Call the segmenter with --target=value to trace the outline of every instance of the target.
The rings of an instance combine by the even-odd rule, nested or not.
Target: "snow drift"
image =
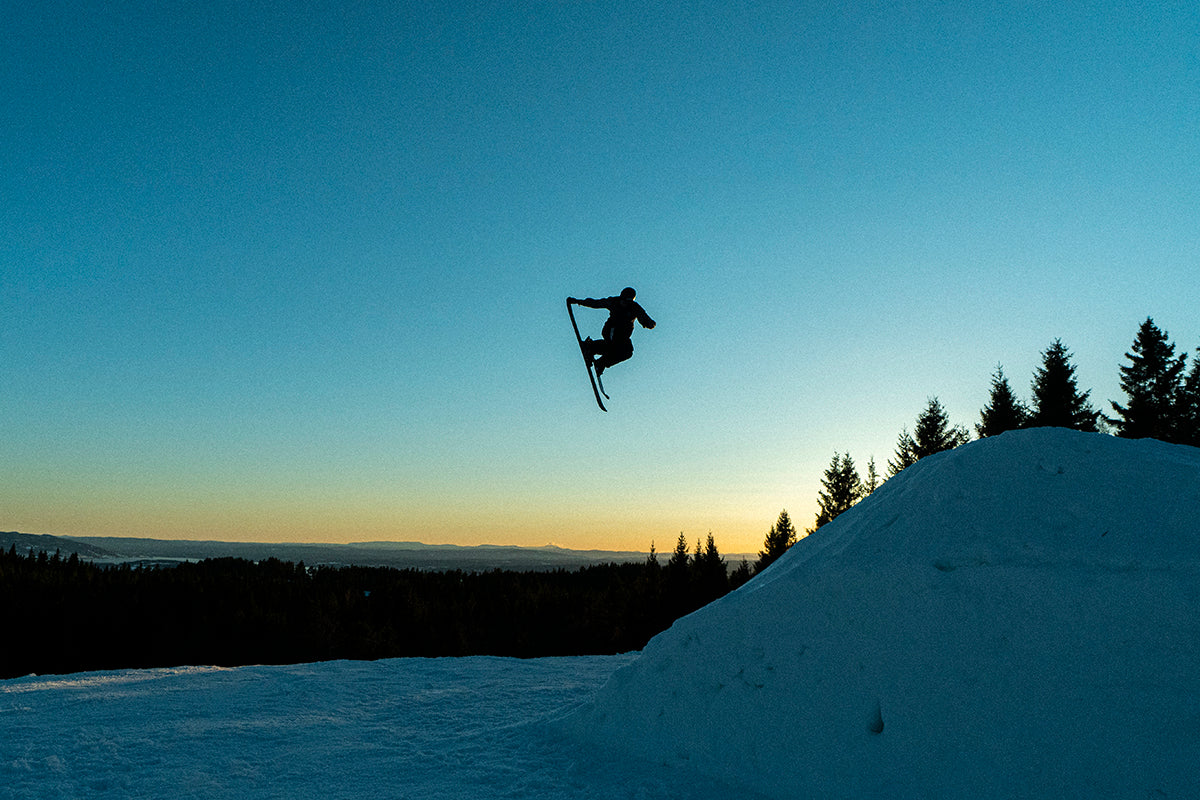
[[[922,460],[788,553],[742,589],[680,621],[650,642],[640,658],[615,673],[598,695],[562,723],[583,741],[729,778],[774,797],[1200,797],[1200,449],[1054,429],[1034,429],[986,439]]]

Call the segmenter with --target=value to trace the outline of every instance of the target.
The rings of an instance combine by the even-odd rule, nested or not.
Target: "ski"
[[[600,396],[609,397],[603,392],[602,385],[599,381],[599,376],[595,374],[592,361],[584,348],[584,344],[575,319],[571,301],[567,299],[567,308],[580,350],[586,366],[590,382],[598,405],[601,410],[608,412]]]

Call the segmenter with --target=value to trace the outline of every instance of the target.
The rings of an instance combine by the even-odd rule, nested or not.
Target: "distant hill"
[[[384,566],[404,569],[481,571],[494,569],[531,570],[575,569],[595,564],[636,562],[644,560],[648,554],[628,551],[574,550],[548,545],[544,547],[435,545],[412,542],[365,542],[345,544],[315,543],[256,543],[115,537],[66,537],[0,532],[0,545],[5,551],[15,544],[19,552],[30,549],[52,553],[59,550],[65,558],[72,553],[93,561],[116,563],[155,563],[225,557],[235,557],[255,561],[271,558],[314,565]],[[737,562],[730,557],[731,567]]]
[[[29,551],[53,553],[59,550],[64,558],[76,553],[80,558],[92,560],[105,560],[113,557],[112,553],[98,546],[78,540],[49,535],[26,534],[17,532],[0,532],[0,549],[7,552],[15,545],[17,552],[23,554]]]

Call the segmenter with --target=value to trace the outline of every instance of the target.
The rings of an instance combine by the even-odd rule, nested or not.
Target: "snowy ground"
[[[923,459],[817,533],[802,541],[748,585],[679,622],[650,642],[639,659],[620,671],[571,722],[582,740],[626,743],[629,752],[667,753],[714,771],[740,769],[746,783],[773,797],[1004,798],[1200,798],[1200,449],[1051,429],[1006,433]]]
[[[1200,790],[1200,449],[1045,429],[1005,434],[922,460],[791,551],[748,585],[678,622],[635,656],[522,661],[481,658],[103,673],[0,681],[0,799],[33,797],[360,798],[796,798],[1197,798]]]
[[[204,668],[106,672],[0,681],[0,798],[323,798],[421,798],[425,800],[503,798],[718,798],[732,796],[708,779],[667,768],[607,763],[591,748],[565,739],[544,721],[581,702],[631,656],[522,660],[487,658],[390,660],[226,669]]]

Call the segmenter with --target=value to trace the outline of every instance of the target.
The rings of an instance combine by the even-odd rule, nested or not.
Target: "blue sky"
[[[1141,321],[1151,315],[1183,351],[1200,346],[1195,273],[1200,250],[1200,10],[1192,3],[519,3],[36,3],[10,12],[0,42],[0,529],[44,533],[303,541],[405,540],[669,549],[681,531],[692,541],[711,531],[726,552],[755,551],[782,507],[810,526],[821,474],[836,450],[884,467],[900,432],[936,394],[957,424],[975,425],[997,363],[1024,396],[1043,349],[1061,337],[1097,407],[1120,398],[1118,369]],[[634,332],[635,357],[607,374],[610,414],[595,409],[565,312],[564,297],[613,295],[629,284],[659,327]],[[580,325],[597,336],[604,314],[580,309]]]

